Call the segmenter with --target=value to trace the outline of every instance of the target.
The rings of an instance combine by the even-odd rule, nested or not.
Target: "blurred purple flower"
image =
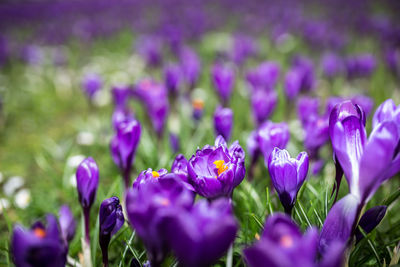
[[[201,72],[201,64],[200,60],[195,52],[195,51],[188,47],[183,47],[179,55],[179,58],[183,74],[186,82],[190,88],[194,88],[197,82]]]
[[[128,86],[114,86],[111,91],[114,104],[115,108],[127,108],[127,105],[129,100],[132,95],[132,91],[130,87]]]
[[[59,211],[59,223],[61,232],[63,239],[67,245],[73,238],[74,238],[77,224],[70,209],[67,205],[62,205]]]
[[[281,123],[276,123],[269,121],[267,121],[260,126],[257,131],[257,142],[260,150],[266,162],[267,162],[273,149],[276,147],[283,149],[285,148],[288,142],[290,137],[289,130],[287,124],[283,122]]]
[[[295,158],[291,158],[289,154],[286,150],[280,150],[279,148],[275,147],[270,156],[268,162],[268,168],[272,182],[279,196],[280,201],[284,207],[286,213],[290,215],[296,201],[298,191],[299,191],[307,176],[309,165],[308,156],[306,152],[302,152]]]
[[[103,83],[102,78],[98,75],[94,73],[90,73],[86,75],[85,75],[82,82],[82,88],[84,92],[90,101],[93,100],[94,95],[100,90],[103,85]]]
[[[230,56],[233,61],[238,65],[241,65],[245,63],[245,62],[248,58],[257,54],[259,49],[258,48],[257,44],[251,37],[239,34],[234,36],[234,39],[232,48],[230,52]]]
[[[309,228],[304,235],[301,232],[299,227],[291,220],[289,216],[280,213],[276,213],[268,217],[264,227],[264,231],[259,241],[252,246],[244,250],[244,255],[247,263],[250,267],[267,266],[275,267],[292,266],[318,266],[315,263],[318,250],[318,230],[315,228]]]
[[[204,199],[199,201],[189,210],[184,210],[175,216],[169,221],[167,229],[169,243],[174,253],[182,266],[191,266],[195,267],[206,266],[210,266],[218,260],[227,251],[229,246],[233,243],[238,227],[232,211],[231,205],[228,199],[223,198],[210,203]]]
[[[181,80],[182,80],[182,73],[181,69],[179,65],[170,63],[165,67],[164,72],[164,81],[165,85],[169,92],[170,93],[175,95],[178,93]]]
[[[30,266],[37,267],[41,266],[46,267],[62,267],[66,265],[67,249],[66,245],[63,241],[59,229],[56,217],[52,215],[47,215],[47,226],[45,227],[40,221],[33,224],[30,230],[28,230],[19,225],[15,226],[12,234],[11,243],[11,251],[14,262],[16,266]]]
[[[145,183],[139,187],[129,189],[126,195],[126,210],[131,226],[135,229],[137,234],[142,240],[146,248],[149,260],[152,266],[160,266],[168,252],[167,225],[168,220],[184,212],[185,209],[190,209],[193,203],[193,194],[189,191],[172,176],[167,179],[160,179],[160,183]]]
[[[251,86],[253,90],[261,89],[266,90],[270,90],[274,89],[278,81],[280,73],[280,67],[278,63],[271,61],[265,61],[255,68],[248,71],[246,75],[246,79]]]
[[[371,54],[360,54],[358,55],[350,56],[345,60],[346,65],[347,75],[350,79],[354,78],[369,77],[372,75],[376,68],[377,64],[375,57]]]
[[[164,130],[169,111],[169,102],[168,98],[167,89],[161,84],[149,79],[144,79],[137,84],[135,89],[133,92],[133,96],[140,100],[144,104],[146,108],[152,124],[154,130],[158,138],[162,137]]]
[[[214,199],[223,196],[230,197],[235,187],[241,183],[245,175],[245,167],[244,163],[245,157],[245,153],[236,140],[228,150],[225,140],[220,136],[218,136],[215,141],[215,146],[213,147],[209,145],[204,146],[203,149],[198,149],[195,155],[192,156],[188,163],[189,180],[198,194],[209,199]]]
[[[156,67],[160,65],[162,61],[162,39],[156,36],[152,36],[148,35],[146,36],[142,36],[138,39],[136,48],[139,54],[145,59],[147,64],[152,67]]]
[[[275,110],[278,99],[278,95],[277,94],[274,90],[269,90],[267,91],[259,89],[252,94],[251,95],[251,100],[252,112],[256,122],[258,126],[259,125],[269,118],[274,111]]]
[[[342,58],[338,55],[334,53],[330,52],[324,54],[321,59],[321,66],[323,74],[328,78],[333,78],[343,74],[344,70],[344,63]]]
[[[118,128],[121,123],[127,123],[135,119],[133,112],[127,107],[123,108],[115,108],[113,113],[112,116],[112,124],[115,131],[118,131]]]
[[[225,106],[229,103],[232,93],[234,85],[235,74],[233,68],[227,65],[223,65],[219,63],[216,63],[212,68],[211,72],[211,76],[214,84],[214,86],[219,96],[221,101]]]
[[[231,140],[230,139],[233,125],[233,113],[232,109],[228,108],[224,108],[220,106],[218,106],[215,111],[214,114],[214,128],[216,136],[220,135],[227,141]]]
[[[174,133],[170,133],[169,136],[169,138],[171,149],[173,153],[174,154],[178,153],[178,152],[180,149],[180,144],[179,137],[178,135]]]

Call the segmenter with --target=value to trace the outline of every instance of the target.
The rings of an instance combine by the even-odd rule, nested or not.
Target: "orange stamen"
[[[213,164],[215,164],[215,165],[217,169],[218,176],[222,174],[222,173],[228,169],[228,166],[226,166],[224,160],[216,160],[218,161],[214,161]]]
[[[158,178],[160,176],[158,172],[156,171],[152,171],[152,174],[153,178]]]
[[[46,233],[44,229],[37,227],[39,228],[35,228],[33,231],[34,235],[35,235],[40,238],[44,238],[46,235]]]
[[[280,238],[280,243],[283,247],[288,248],[292,246],[293,245],[293,241],[292,237],[288,235],[285,235]]]
[[[203,109],[204,107],[204,101],[201,99],[194,99],[192,102],[192,104],[193,108],[198,109]]]

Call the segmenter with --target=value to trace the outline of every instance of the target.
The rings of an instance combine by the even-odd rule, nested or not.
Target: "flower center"
[[[285,247],[286,248],[292,247],[293,245],[293,241],[292,237],[288,235],[285,235],[280,238],[280,242],[281,246]]]
[[[192,104],[193,108],[201,110],[204,108],[204,101],[201,99],[194,99],[192,102]]]
[[[213,165],[214,163],[217,169],[218,176],[222,174],[222,173],[228,169],[228,168],[227,164],[226,166],[224,160],[218,160],[216,161],[215,162],[214,160]]]
[[[46,235],[46,233],[44,229],[38,227],[33,230],[34,235],[40,238],[44,238]]]
[[[156,171],[152,171],[152,174],[153,178],[158,178],[160,176],[158,172]]]

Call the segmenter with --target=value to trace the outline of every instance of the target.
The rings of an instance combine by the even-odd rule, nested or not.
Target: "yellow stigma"
[[[152,174],[153,178],[158,178],[160,176],[158,172],[156,171],[152,171]]]
[[[224,160],[216,160],[218,161],[214,161],[213,164],[215,164],[215,165],[217,169],[218,176],[228,169],[228,166],[226,166]]]
[[[34,235],[40,238],[44,238],[46,235],[45,229],[44,231],[43,229],[38,227],[37,229],[36,227],[33,231]]]
[[[288,248],[292,246],[293,245],[293,241],[292,237],[288,235],[285,235],[280,238],[280,242],[281,246],[286,247],[284,248]]]
[[[260,240],[260,236],[257,232],[255,235],[255,239],[258,240]]]

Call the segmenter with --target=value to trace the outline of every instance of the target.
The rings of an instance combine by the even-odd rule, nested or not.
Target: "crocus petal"
[[[398,140],[397,126],[391,121],[386,121],[377,126],[371,134],[360,162],[360,176],[359,185],[358,185],[362,199],[366,199],[370,197],[383,181],[385,177],[382,177],[382,173],[390,166]]]
[[[359,210],[360,201],[359,197],[351,194],[349,194],[335,203],[329,212],[322,228],[320,236],[320,249],[323,253],[329,248],[333,241],[337,241],[342,243],[346,243],[350,237],[354,228]]]
[[[361,218],[358,224],[363,230],[366,234],[370,233],[381,221],[385,215],[386,214],[387,206],[376,206],[366,211]],[[357,242],[361,240],[364,236],[359,229],[358,227],[355,234]]]

